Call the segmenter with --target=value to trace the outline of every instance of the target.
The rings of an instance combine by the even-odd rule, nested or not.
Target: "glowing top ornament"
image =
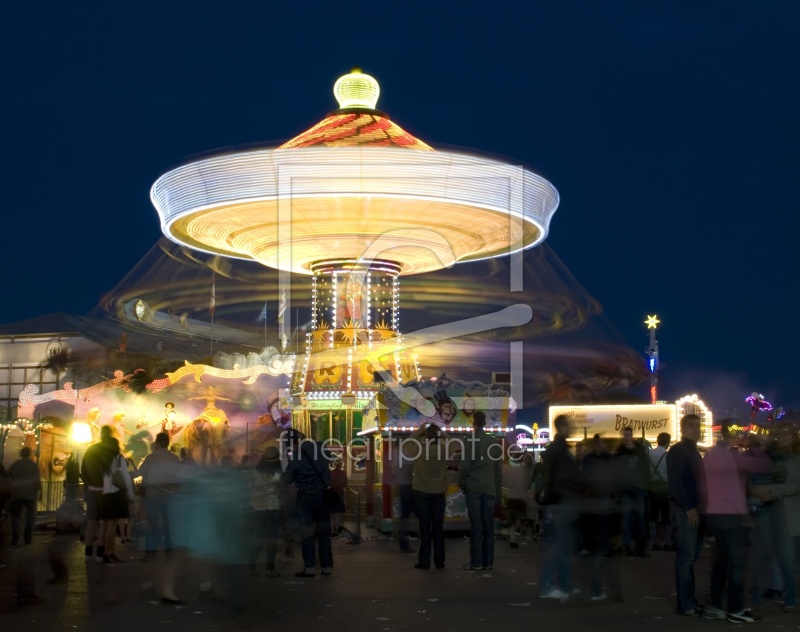
[[[661,322],[656,315],[652,316],[648,315],[646,321],[644,321],[648,329],[656,329],[658,324]]]

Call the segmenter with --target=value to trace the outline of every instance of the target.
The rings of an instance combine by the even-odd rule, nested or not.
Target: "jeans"
[[[34,526],[37,513],[36,508],[37,501],[35,499],[31,500],[27,499],[13,499],[10,507],[12,526],[12,538],[11,545],[16,546],[19,541],[19,525],[23,508],[26,514],[24,532],[24,540],[25,544],[30,544],[32,540],[32,531]]]
[[[646,495],[645,490],[641,489],[627,490],[621,494],[622,528],[622,541],[624,549],[631,549],[631,539],[635,540],[636,554],[643,554],[645,549],[646,530],[645,529],[645,507]]]
[[[280,510],[258,510],[252,512],[253,539],[250,553],[249,562],[251,566],[255,566],[262,546],[266,546],[266,562],[268,570],[273,570],[277,551],[277,541],[280,522]]]
[[[744,607],[744,595],[745,543],[744,532],[741,516],[737,515],[724,515],[710,514],[707,518],[707,525],[710,532],[715,538],[716,544],[716,552],[711,575],[710,601],[712,606],[719,609],[723,609],[724,594],[727,587],[727,612],[740,612]]]
[[[433,545],[433,551],[434,563],[437,568],[443,567],[445,562],[444,522],[445,504],[445,493],[434,494],[414,491],[414,509],[418,519],[420,532],[419,565],[424,566],[430,566],[431,544]]]
[[[758,506],[752,515],[754,522],[751,567],[749,587],[749,601],[752,606],[757,607],[762,604],[765,581],[767,588],[774,588],[773,577],[773,571],[778,565],[778,556],[777,527],[776,520],[780,518],[774,503],[765,503]]]
[[[573,502],[564,502],[545,506],[545,521],[541,543],[542,549],[542,559],[539,585],[540,593],[546,593],[554,588],[553,576],[557,578],[559,587],[563,592],[571,593],[574,587],[572,576],[572,563],[577,540],[576,524],[577,520],[577,508]]]
[[[315,536],[318,542],[320,566],[323,570],[330,570],[333,566],[330,521],[330,512],[323,498],[323,489],[315,492],[305,492],[299,491],[297,497],[297,509],[300,523],[304,533],[301,543],[301,548],[306,572],[313,573],[316,567],[316,555]]]
[[[677,611],[683,613],[698,607],[698,603],[695,597],[695,581],[693,564],[697,561],[702,545],[700,526],[691,526],[685,512],[675,504],[670,502],[670,521],[675,539],[676,552],[675,565],[675,572]]]
[[[409,531],[409,522],[411,513],[415,510],[415,493],[410,484],[399,485],[400,519],[398,525],[398,537],[400,549],[407,552],[411,549]]]
[[[796,563],[796,538],[788,533],[786,522],[785,518],[783,514],[782,507],[778,506],[776,512],[776,530],[778,535],[776,539],[776,545],[778,557],[778,565],[783,578],[784,598],[784,606],[797,607],[797,595],[795,579]]]
[[[614,596],[620,596],[622,592],[618,557],[612,557],[612,539],[614,530],[612,526],[616,518],[612,509],[590,512],[587,516],[587,545],[592,557],[591,572],[591,596],[603,595],[605,580],[608,576],[609,587]]]
[[[494,508],[497,497],[477,492],[466,491],[467,506],[471,527],[471,553],[470,565],[474,567],[482,567],[489,568],[493,566],[494,548]]]
[[[144,506],[147,513],[148,527],[146,538],[146,553],[153,554],[157,551],[161,534],[163,531],[164,543],[164,549],[166,553],[172,552],[173,548],[170,525],[169,515],[169,505],[171,501],[171,496],[165,495],[161,496],[146,496],[144,499]]]

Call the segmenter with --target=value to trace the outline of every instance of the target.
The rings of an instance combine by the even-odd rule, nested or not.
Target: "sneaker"
[[[494,568],[490,565],[488,566],[484,566],[483,565],[482,570],[487,571],[492,571],[493,569]]]
[[[595,595],[591,595],[590,600],[593,601],[603,601],[607,599],[607,595],[603,592],[600,593]]]
[[[468,563],[463,566],[463,570],[470,571],[479,571],[483,570],[483,566],[474,566],[470,563]]]
[[[678,611],[677,614],[684,616],[688,616],[693,617],[698,616],[702,616],[705,609],[703,606],[699,606],[693,607],[695,608],[690,608],[684,611]]]
[[[562,599],[568,597],[568,594],[564,592],[557,588],[553,588],[548,591],[539,594],[539,599]]]
[[[731,622],[738,623],[743,623],[756,622],[758,619],[752,611],[745,609],[739,611],[734,613],[729,613],[727,616],[727,620]]]
[[[423,563],[418,563],[414,565],[414,568],[420,570],[428,570],[430,569],[430,565],[422,564]]]
[[[725,611],[715,607],[711,606],[707,606],[703,608],[701,615],[703,618],[713,620],[726,620],[726,615]],[[733,619],[729,619],[730,615],[728,615],[729,620]]]
[[[272,569],[274,570],[267,570],[266,573],[266,577],[271,577],[269,578],[275,577],[279,577],[281,572],[277,572],[279,571]]]

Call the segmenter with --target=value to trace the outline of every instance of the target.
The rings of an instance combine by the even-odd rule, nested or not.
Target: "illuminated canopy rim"
[[[560,200],[551,182],[521,166],[472,155],[447,152],[413,152],[391,147],[347,148],[327,147],[279,150],[257,149],[198,159],[163,174],[151,188],[151,199],[159,214],[164,234],[174,241],[205,252],[244,259],[252,259],[276,268],[310,275],[312,262],[334,257],[357,259],[366,256],[395,261],[401,265],[403,275],[435,270],[455,263],[505,255],[537,244],[545,239],[551,218]]]

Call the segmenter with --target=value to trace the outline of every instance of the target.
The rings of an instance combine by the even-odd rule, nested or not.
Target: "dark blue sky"
[[[5,3],[0,10],[0,55],[3,124],[0,132],[7,299],[0,318],[7,323],[55,310],[85,314],[144,255],[161,234],[148,189],[159,174],[188,155],[222,146],[290,138],[336,107],[330,90],[335,79],[356,64],[377,78],[383,88],[379,106],[407,130],[428,142],[493,151],[533,166],[553,181],[563,198],[547,241],[575,276],[603,305],[607,316],[637,350],[646,345],[645,314],[658,313],[665,394],[673,398],[694,389],[718,406],[758,389],[777,404],[798,406],[798,338],[792,321],[798,309],[795,252],[798,231],[800,139],[797,122],[800,109],[800,5],[792,2],[643,3],[638,1],[557,3],[417,2],[280,3],[189,1],[125,3]]]

